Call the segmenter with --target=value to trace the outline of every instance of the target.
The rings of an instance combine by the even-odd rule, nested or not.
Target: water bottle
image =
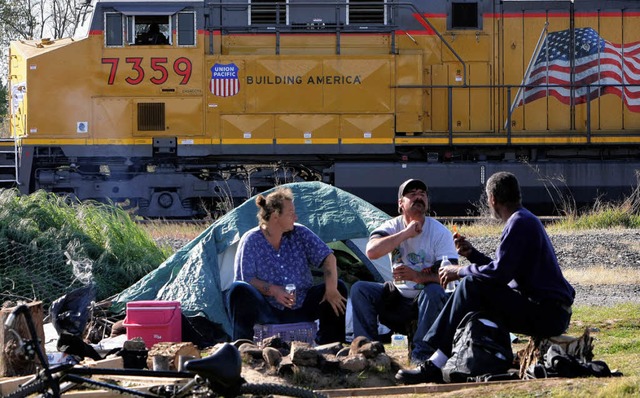
[[[454,291],[456,289],[458,281],[452,281],[448,283],[447,284],[445,288],[445,292],[450,293]],[[443,256],[442,259],[442,263],[441,261],[440,267],[444,267],[447,266],[452,265],[448,258],[448,256]]]

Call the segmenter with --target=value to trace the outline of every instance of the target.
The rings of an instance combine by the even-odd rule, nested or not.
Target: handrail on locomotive
[[[382,6],[384,10],[390,9],[394,15],[398,8],[409,8],[413,11],[415,16],[420,18],[431,29],[454,56],[462,64],[462,87],[467,86],[467,64],[446,39],[415,4],[407,2],[395,2],[391,1],[373,2],[365,2],[357,2],[357,7],[367,7],[371,6],[380,7]],[[283,7],[282,2],[259,2],[260,6],[274,6],[276,11],[276,21],[275,26],[267,28],[251,27],[252,30],[276,34],[276,39],[275,54],[280,54],[280,45],[279,34],[282,32],[292,33],[299,32],[303,32],[303,30],[296,29],[280,23],[281,19],[281,8]],[[331,7],[336,9],[336,21],[339,21],[338,15],[343,7],[348,8],[351,4],[337,0],[333,3],[311,1],[302,3],[288,3],[284,5],[285,8],[308,7]],[[336,43],[336,54],[340,54],[340,33],[346,26],[340,23],[332,24],[322,24],[307,26],[313,29],[321,29],[326,32],[333,32],[337,34]],[[395,55],[397,51],[395,44],[395,34],[396,26],[389,24],[382,27],[367,27],[366,32],[387,32],[391,33],[392,41],[390,53]],[[233,27],[226,25],[212,25],[204,27],[212,36],[214,31],[232,32],[237,31],[246,31],[248,27],[244,26]],[[219,7],[239,7],[238,3],[234,3],[217,2],[215,3],[207,3],[210,7],[214,6]],[[210,45],[210,55],[214,54],[212,47]],[[210,36],[210,43],[213,42]],[[412,37],[405,32],[410,38]]]

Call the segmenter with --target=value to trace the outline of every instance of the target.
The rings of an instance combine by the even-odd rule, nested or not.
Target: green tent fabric
[[[231,325],[225,309],[222,290],[227,287],[221,283],[221,272],[232,275],[232,256],[226,253],[226,261],[221,260],[227,251],[236,246],[240,238],[244,233],[257,225],[257,209],[254,196],[244,203],[216,221],[197,237],[179,250],[156,269],[122,292],[113,301],[112,310],[118,313],[123,312],[127,302],[145,300],[179,301],[184,315],[190,316],[204,316],[211,321],[220,324],[227,334],[231,334]],[[390,216],[367,202],[345,191],[321,182],[303,182],[282,185],[291,189],[293,193],[298,222],[308,227],[327,243],[368,237],[370,233]]]

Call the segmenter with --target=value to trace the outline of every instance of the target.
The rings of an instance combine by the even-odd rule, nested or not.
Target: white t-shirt
[[[432,267],[437,260],[441,260],[443,255],[451,259],[459,259],[453,240],[452,234],[444,225],[432,218],[426,216],[421,235],[405,240],[395,249],[389,253],[392,268],[398,264],[404,264],[417,271]],[[402,215],[387,221],[373,231],[370,236],[378,236],[383,237],[395,234],[403,230],[406,226]],[[409,298],[416,297],[425,286],[412,281],[404,281],[404,283],[396,284],[402,295]]]

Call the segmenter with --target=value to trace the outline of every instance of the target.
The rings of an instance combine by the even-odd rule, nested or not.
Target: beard
[[[415,202],[411,203],[408,209],[407,210],[411,212],[416,212],[421,214],[425,214],[427,210],[427,206],[425,202],[421,200],[416,200]]]

